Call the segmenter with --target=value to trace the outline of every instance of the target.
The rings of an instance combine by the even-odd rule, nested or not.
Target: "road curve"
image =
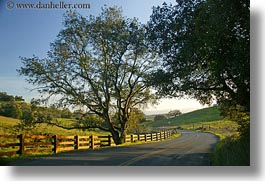
[[[78,151],[58,154],[58,155],[36,158],[32,160],[22,160],[11,163],[10,165],[25,166],[207,166],[211,165],[209,158],[215,145],[218,141],[217,137],[209,133],[202,133],[187,131],[180,131],[183,135],[176,139],[159,142],[137,145],[122,147],[114,147],[95,150]]]

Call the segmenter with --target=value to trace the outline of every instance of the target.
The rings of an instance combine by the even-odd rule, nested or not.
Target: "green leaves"
[[[205,1],[191,0],[186,1],[177,1],[177,5],[170,5],[164,4],[160,7],[154,8],[152,16],[147,26],[148,36],[151,48],[157,51],[163,60],[163,67],[153,76],[159,79],[154,79],[153,85],[156,86],[160,95],[168,96],[169,95],[179,97],[186,95],[197,99],[202,103],[210,103],[215,99],[220,103],[224,101],[228,102],[232,105],[238,104],[244,106],[249,110],[249,103],[250,97],[249,86],[250,74],[249,70],[250,66],[249,57],[249,1],[223,1],[219,0],[217,1],[209,0]]]

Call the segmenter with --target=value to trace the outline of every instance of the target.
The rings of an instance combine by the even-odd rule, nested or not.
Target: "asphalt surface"
[[[57,155],[38,158],[31,160],[22,160],[11,163],[11,165],[24,166],[211,166],[210,157],[212,150],[213,152],[214,147],[218,141],[217,137],[209,133],[202,133],[187,131],[180,131],[183,135],[180,137],[175,139],[145,144],[122,147],[113,147],[96,150],[77,151],[73,152],[63,153]]]

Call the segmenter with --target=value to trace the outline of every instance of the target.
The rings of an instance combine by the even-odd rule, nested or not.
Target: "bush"
[[[217,145],[213,153],[212,158],[212,164],[215,166],[249,166],[250,164],[250,142],[249,137],[245,137],[241,136],[242,137],[235,136],[231,136],[233,137],[228,137],[220,141]]]
[[[1,104],[0,107],[0,115],[8,117],[16,118],[18,119],[22,117],[22,111],[21,104],[18,102],[13,101],[9,102],[6,102]]]
[[[167,119],[166,116],[162,115],[157,115],[154,117],[154,121],[158,121]]]

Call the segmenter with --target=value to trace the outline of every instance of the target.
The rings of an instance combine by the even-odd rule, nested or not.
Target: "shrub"
[[[249,166],[250,164],[250,142],[249,138],[241,136],[231,136],[233,137],[228,137],[220,141],[217,145],[213,153],[212,158],[212,164],[215,166]]]

